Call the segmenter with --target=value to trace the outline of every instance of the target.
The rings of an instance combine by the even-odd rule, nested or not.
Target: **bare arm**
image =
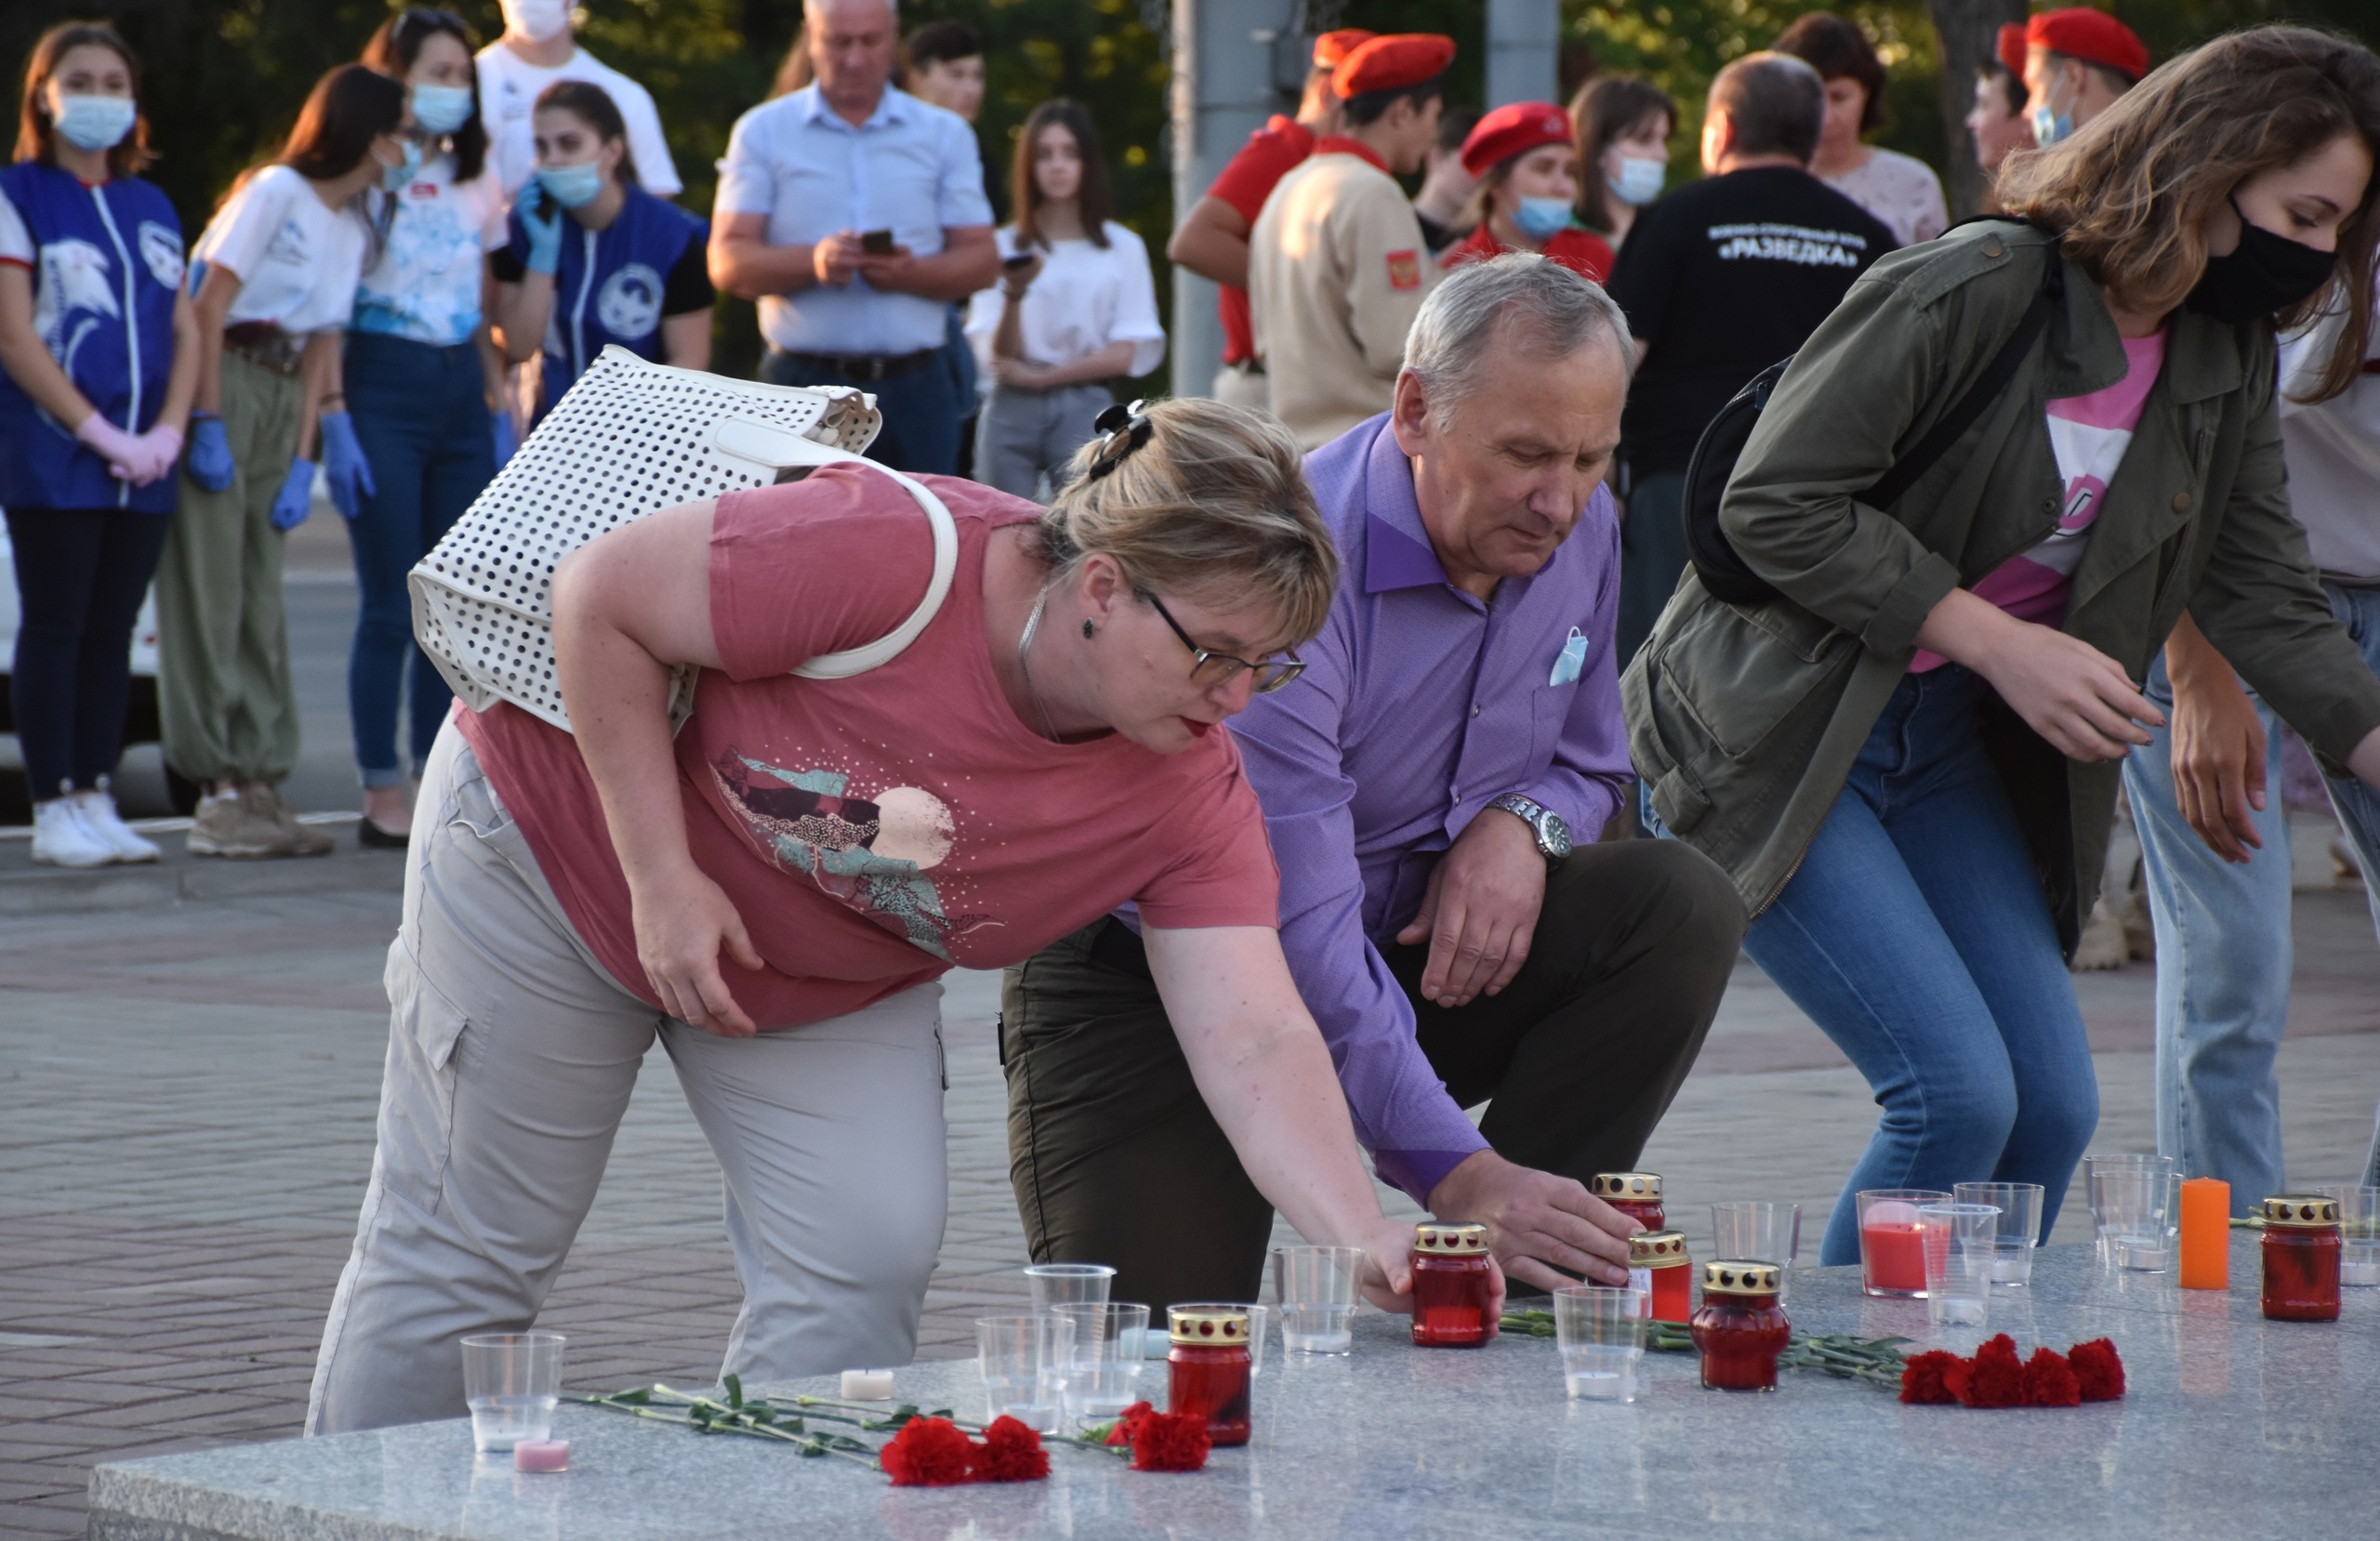
[[[0,264],[0,364],[14,382],[45,411],[72,432],[96,411],[45,346],[33,325],[34,294],[33,271],[15,263]]]
[[[707,254],[709,274],[716,288],[743,299],[795,294],[818,284],[845,285],[857,269],[857,232],[843,231],[814,244],[770,245],[765,239],[770,216],[764,213],[737,213],[714,221]]]
[[[691,1024],[725,1036],[750,1036],[756,1026],[733,999],[719,971],[721,949],[748,968],[761,966],[741,918],[723,891],[692,861],[668,718],[670,671],[673,665],[721,666],[709,611],[709,536],[715,504],[707,501],[675,507],[604,534],[570,554],[556,568],[552,588],[557,679],[577,744],[596,786],[630,893],[640,960],[665,1010]]]
[[[1914,639],[1920,646],[1967,666],[1985,678],[2034,730],[2068,757],[2083,762],[2121,758],[2152,737],[2140,724],[2162,725],[2165,717],[2134,686],[2121,665],[2087,643],[2050,627],[2018,620],[1964,588],[1954,588],[1931,609]]]
[[[1218,283],[1245,289],[1249,281],[1250,224],[1232,204],[1209,194],[1197,201],[1167,246],[1170,260]]]
[[[201,330],[196,309],[187,294],[178,291],[173,310],[174,354],[164,403],[156,424],[185,434],[194,401],[201,364]]]
[[[484,321],[474,338],[482,362],[483,393],[492,414],[509,410],[505,381],[508,358],[496,335],[505,327],[500,310],[502,286],[494,275],[493,265],[483,258],[482,312]]]
[[[198,333],[198,367],[193,402],[194,410],[211,413],[220,412],[220,371],[223,337],[229,310],[245,283],[240,275],[218,263],[209,264],[194,305]]]
[[[1382,1215],[1359,1155],[1349,1113],[1323,1039],[1297,993],[1275,931],[1263,927],[1145,930],[1151,969],[1198,1088],[1257,1187],[1311,1244],[1355,1245],[1367,1251],[1366,1293],[1384,1308],[1409,1310],[1411,1231]]]
[[[344,410],[342,355],[342,335],[335,331],[317,332],[308,338],[301,359],[302,407],[295,453],[298,458],[311,461],[318,458],[320,448],[317,439],[320,418],[324,411]]]
[[[2165,660],[2175,696],[2171,756],[2177,809],[2208,846],[2228,862],[2245,863],[2262,843],[2251,812],[2267,807],[2266,769],[2268,746],[2261,719],[2227,663],[2186,612],[2166,642]]]
[[[695,370],[708,370],[712,338],[712,313],[707,309],[665,318],[662,323],[664,362],[675,366]]]
[[[496,283],[496,297],[491,313],[503,337],[503,355],[508,363],[517,365],[538,356],[549,323],[554,295],[554,275],[526,270],[519,283]]]

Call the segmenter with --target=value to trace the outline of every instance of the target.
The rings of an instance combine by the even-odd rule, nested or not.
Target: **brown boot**
[[[242,797],[272,822],[279,832],[280,847],[271,854],[278,856],[312,857],[328,855],[336,843],[330,835],[300,823],[296,810],[276,787],[257,784],[244,790]]]
[[[236,790],[204,796],[197,808],[192,824],[185,838],[189,855],[240,859],[260,859],[286,854],[282,829],[270,813],[258,810],[248,796]]]

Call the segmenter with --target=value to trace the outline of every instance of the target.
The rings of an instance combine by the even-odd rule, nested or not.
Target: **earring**
[[[1093,638],[1095,629],[1093,622],[1087,617],[1082,624],[1082,635],[1087,640]]]

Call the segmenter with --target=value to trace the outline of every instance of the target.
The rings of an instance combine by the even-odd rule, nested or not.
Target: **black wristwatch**
[[[1570,853],[1573,844],[1570,831],[1565,819],[1526,797],[1514,793],[1492,798],[1487,807],[1503,810],[1520,819],[1531,827],[1540,853],[1551,863],[1561,861]]]

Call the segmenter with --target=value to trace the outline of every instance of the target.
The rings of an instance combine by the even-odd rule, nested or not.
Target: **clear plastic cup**
[[[1639,1391],[1639,1370],[1648,1324],[1641,1292],[1628,1288],[1579,1284],[1560,1286],[1553,1296],[1557,1341],[1568,1396],[1572,1399],[1627,1403],[1634,1401]]]
[[[988,1317],[976,1320],[980,1365],[989,1410],[986,1421],[1004,1416],[1014,1416],[1038,1432],[1055,1432],[1062,1418],[1064,1403],[1064,1374],[1072,1344],[1073,1324],[1052,1311],[1028,1315]]]
[[[1031,1287],[1034,1311],[1045,1313],[1064,1304],[1106,1304],[1116,1269],[1105,1265],[1073,1263],[1027,1265],[1023,1271]]]
[[[1930,1323],[1936,1327],[1985,1327],[1996,1254],[1995,1240],[2000,1211],[1994,1205],[1953,1203],[1919,1205],[1917,1210]]]
[[[1922,1205],[1951,1202],[1951,1194],[1943,1191],[1920,1189],[1861,1190],[1855,1197],[1859,1227],[1863,1292],[1871,1297],[1918,1298],[1925,1297],[1924,1266],[1916,1209]]]
[[[2102,1266],[2141,1272],[2165,1272],[2173,1267],[2178,1224],[2178,1177],[2173,1158],[2150,1154],[2096,1154],[2084,1157],[2089,1199]]]
[[[1150,1311],[1146,1305],[1123,1303],[1061,1305],[1051,1313],[1070,1326],[1064,1365],[1063,1392],[1068,1428],[1078,1429],[1113,1420],[1141,1397],[1140,1390]]]
[[[521,1442],[548,1440],[559,1396],[565,1337],[550,1330],[468,1336],[461,1342],[467,1405],[471,1416],[475,1451],[485,1453],[509,1452]]]
[[[1770,1262],[1779,1269],[1779,1302],[1789,1298],[1791,1276],[1797,1258],[1801,1216],[1799,1205],[1762,1201],[1726,1201],[1712,1205],[1716,1258]]]
[[[2347,1184],[2322,1185],[2317,1192],[2338,1202],[2343,1245],[2340,1280],[2344,1286],[2380,1286],[2380,1187]]]
[[[1356,1310],[1363,1257],[1361,1249],[1350,1247],[1298,1246],[1276,1248],[1273,1255],[1276,1301],[1282,1315],[1284,1351],[1335,1355],[1352,1352],[1352,1321]]]
[[[2045,1195],[2041,1184],[1995,1182],[1966,1182],[1954,1185],[1954,1199],[1957,1203],[1992,1205],[2001,1211],[1996,1231],[1992,1283],[2009,1288],[2028,1286],[2034,1251],[2039,1243],[2040,1221]]]

